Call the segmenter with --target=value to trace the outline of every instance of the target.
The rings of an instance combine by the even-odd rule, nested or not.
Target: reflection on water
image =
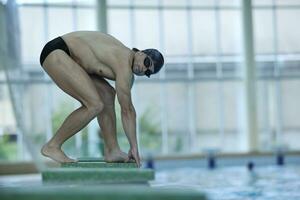
[[[0,176],[0,191],[1,189],[1,188],[14,187],[25,187],[23,186],[29,187],[33,187],[42,185],[41,175],[39,174],[28,174],[24,175],[12,175]]]
[[[212,199],[229,199],[233,200],[242,199],[248,199],[263,200],[276,199],[280,200],[284,199],[295,200],[300,200],[300,166],[288,166],[284,167],[256,167],[253,172],[249,172],[245,167],[229,167],[212,170],[189,168],[183,168],[175,170],[165,170],[156,172],[156,180],[150,183],[154,187],[171,187],[190,188],[204,192]]]

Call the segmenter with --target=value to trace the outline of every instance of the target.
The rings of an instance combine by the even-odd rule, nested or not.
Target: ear
[[[136,52],[140,51],[140,50],[136,48],[132,48],[133,51]]]

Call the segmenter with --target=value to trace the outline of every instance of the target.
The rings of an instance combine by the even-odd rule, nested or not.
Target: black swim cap
[[[146,49],[141,51],[146,54],[152,59],[154,66],[154,72],[151,74],[154,74],[158,72],[159,72],[162,67],[164,63],[164,59],[163,55],[157,50],[155,49]]]

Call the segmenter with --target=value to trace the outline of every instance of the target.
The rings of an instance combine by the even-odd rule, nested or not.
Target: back
[[[71,55],[74,60],[79,64],[86,69],[88,73],[95,73],[94,69],[97,64],[98,68],[102,71],[102,75],[108,78],[113,79],[113,77],[108,77],[113,75],[120,67],[126,67],[115,64],[121,62],[128,63],[127,60],[130,54],[131,50],[124,45],[117,39],[109,35],[100,32],[94,31],[79,31],[66,34],[62,36],[68,45],[70,49]]]

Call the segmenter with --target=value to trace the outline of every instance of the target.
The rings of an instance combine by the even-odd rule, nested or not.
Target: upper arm
[[[131,79],[127,79],[122,76],[123,77],[116,77],[116,91],[118,100],[122,110],[125,111],[134,109],[132,102],[131,95]]]
[[[135,79],[134,75],[133,75],[131,80],[130,89],[132,89]]]

